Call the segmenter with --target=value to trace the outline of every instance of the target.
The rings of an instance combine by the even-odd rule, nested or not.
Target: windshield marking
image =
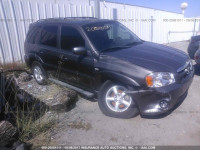
[[[113,27],[109,26],[99,26],[97,27],[86,27],[86,30],[89,32],[93,31],[97,31],[102,30],[100,31],[111,29]]]

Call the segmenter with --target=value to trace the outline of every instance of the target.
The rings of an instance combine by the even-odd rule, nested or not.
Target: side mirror
[[[85,55],[87,51],[86,51],[85,47],[79,46],[80,47],[75,47],[73,48],[73,52],[78,55]]]

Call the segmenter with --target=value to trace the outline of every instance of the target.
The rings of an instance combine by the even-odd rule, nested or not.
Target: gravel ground
[[[197,71],[187,97],[181,105],[169,115],[162,118],[154,119],[141,118],[141,115],[131,119],[119,119],[108,117],[102,114],[99,109],[97,102],[92,102],[86,99],[80,98],[75,107],[70,111],[64,114],[62,121],[58,125],[56,129],[52,133],[52,142],[61,145],[189,145],[200,145],[200,73]],[[186,51],[189,42],[178,42],[176,43],[171,43],[166,45],[173,47]],[[198,68],[194,63],[196,69]]]

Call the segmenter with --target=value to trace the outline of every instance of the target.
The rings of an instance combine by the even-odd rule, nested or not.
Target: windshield
[[[83,28],[90,40],[98,51],[100,52],[105,51],[110,49],[125,48],[129,47],[132,45],[143,42],[141,41],[136,35],[123,25],[117,22],[113,21],[114,22],[105,22],[95,23],[83,26]]]

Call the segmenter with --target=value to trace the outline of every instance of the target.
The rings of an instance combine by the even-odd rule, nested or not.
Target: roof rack
[[[63,19],[97,19],[99,18],[93,17],[66,17]]]
[[[87,19],[94,19],[94,20],[99,18],[91,17],[56,17],[58,18],[53,18],[41,19],[36,22],[49,21],[54,21],[67,20],[71,20],[82,19],[86,20]]]

